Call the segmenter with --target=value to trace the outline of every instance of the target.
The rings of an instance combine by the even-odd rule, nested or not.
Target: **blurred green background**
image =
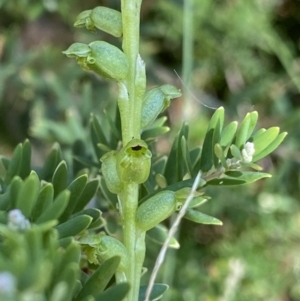
[[[299,176],[300,158],[300,0],[195,0],[186,24],[183,20],[184,2],[177,0],[144,0],[141,17],[141,54],[147,65],[148,87],[166,83],[182,85],[174,70],[182,77],[188,89],[183,98],[173,101],[167,113],[172,131],[158,140],[157,148],[160,153],[167,153],[171,142],[183,119],[190,122],[190,144],[195,145],[203,138],[209,118],[214,111],[201,104],[213,107],[224,106],[228,120],[241,120],[247,111],[258,110],[260,117],[260,127],[279,126],[290,133],[283,144],[271,157],[261,162],[266,171],[274,174],[272,178],[247,187],[212,189],[206,192],[213,198],[203,207],[207,213],[221,219],[224,223],[223,227],[196,225],[184,220],[179,232],[180,250],[171,250],[158,280],[168,282],[172,286],[164,300],[213,301],[300,301],[300,222],[299,197],[300,180]],[[115,84],[81,70],[74,61],[67,58],[60,53],[75,41],[88,43],[100,38],[120,47],[121,41],[100,32],[96,34],[72,27],[76,17],[81,11],[101,5],[119,9],[120,1],[72,0],[0,0],[0,154],[9,156],[16,144],[30,138],[34,146],[33,163],[38,167],[52,144],[57,141],[61,144],[65,157],[71,164],[76,165],[70,158],[78,151],[91,155],[87,137],[90,112],[100,117],[104,110],[114,113],[117,88]],[[148,257],[146,265],[151,270],[159,248],[149,243]],[[193,50],[183,51],[183,40],[191,35]]]

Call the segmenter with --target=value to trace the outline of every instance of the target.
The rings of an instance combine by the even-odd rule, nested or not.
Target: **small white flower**
[[[13,209],[15,210],[11,210],[8,215],[8,226],[10,229],[17,230],[25,230],[29,228],[30,228],[30,223],[28,219],[26,219],[26,218],[19,209]]]
[[[254,153],[255,153],[254,143],[250,142],[247,142],[244,147],[244,148],[241,153],[242,153],[242,157],[244,162],[249,163],[252,161]]]
[[[254,143],[250,142],[247,142],[244,147],[245,151],[246,150],[248,154],[249,155],[253,156],[255,152],[255,150]]]
[[[6,272],[0,272],[0,297],[12,297],[14,294],[16,290],[16,278],[9,272],[4,271]]]
[[[241,167],[240,160],[239,160],[236,158],[228,158],[226,161],[227,165],[229,169],[237,169]]]

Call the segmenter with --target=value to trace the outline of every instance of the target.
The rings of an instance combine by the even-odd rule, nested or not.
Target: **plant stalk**
[[[131,139],[136,138],[140,138],[140,130],[141,108],[141,100],[137,97],[136,84],[136,72],[137,62],[139,51],[139,46],[140,12],[141,4],[142,0],[122,0],[121,5],[123,28],[123,50],[127,57],[129,64],[129,71],[125,83],[129,97],[128,106],[128,115],[123,118],[122,123],[127,123],[126,131],[124,134],[122,129],[123,141],[123,145],[126,145]]]
[[[127,144],[133,138],[140,138],[140,132],[142,101],[143,88],[139,83],[140,74],[136,74],[139,69],[139,40],[140,18],[140,10],[142,0],[121,0],[121,6],[123,29],[123,50],[127,57],[129,64],[129,71],[124,83],[126,87],[128,96],[127,100],[123,97],[122,105],[119,104],[121,117],[123,146]],[[145,255],[145,233],[141,233],[137,230],[135,221],[136,211],[138,206],[139,188],[139,184],[129,183],[124,183],[124,188],[119,197],[121,202],[123,215],[123,236],[124,244],[128,252],[129,260],[130,264],[127,271],[125,272],[127,280],[131,287],[130,291],[125,301],[138,301],[141,271]]]

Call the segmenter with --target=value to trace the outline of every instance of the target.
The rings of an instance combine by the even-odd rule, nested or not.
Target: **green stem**
[[[138,202],[138,185],[134,184],[127,184],[120,195],[120,199],[122,204],[123,220],[123,236],[124,244],[128,252],[129,260],[130,264],[127,271],[125,272],[127,280],[131,285],[131,289],[127,298],[128,301],[137,301],[139,292],[141,271],[144,260],[145,254],[145,232],[142,233],[136,229],[135,219]]]
[[[139,58],[139,39],[140,17],[140,9],[142,0],[122,0],[121,4],[123,28],[123,50],[127,57],[129,64],[129,71],[125,80],[121,83],[119,101],[120,115],[121,113],[123,147],[133,138],[140,138],[140,132],[142,101],[145,88],[145,78],[144,65]],[[130,284],[131,288],[126,300],[129,301],[137,301],[139,292],[141,272],[145,254],[145,233],[141,233],[137,230],[135,222],[136,211],[138,206],[139,189],[139,185],[131,183],[124,183],[124,188],[119,196],[122,208],[123,228],[123,234],[124,244],[128,252],[129,260],[130,264],[127,271],[125,272],[127,280]]]
[[[139,51],[139,39],[140,17],[140,9],[142,0],[122,0],[121,7],[122,12],[123,32],[123,50],[126,55],[129,62],[129,71],[126,80],[127,91],[129,96],[128,107],[128,115],[123,117],[122,124],[127,123],[127,126],[124,127],[124,132],[122,127],[123,143],[124,145],[128,143],[131,139],[136,138],[140,138],[140,132],[141,100],[137,97],[136,84],[136,78],[137,62]]]

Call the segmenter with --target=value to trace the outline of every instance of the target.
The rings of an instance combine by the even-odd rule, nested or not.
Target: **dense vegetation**
[[[182,99],[173,101],[168,111],[169,122],[173,130],[158,141],[157,148],[162,154],[169,151],[171,139],[182,125],[183,111],[191,124],[189,138],[191,146],[204,137],[209,118],[215,112],[200,103],[213,107],[225,106],[228,120],[235,119],[242,120],[246,112],[254,110],[259,111],[261,127],[277,126],[290,133],[282,146],[261,164],[273,177],[248,187],[228,188],[221,191],[211,187],[209,193],[215,200],[204,205],[205,212],[223,221],[223,227],[200,225],[196,226],[185,220],[182,224],[178,238],[181,245],[179,250],[171,250],[170,255],[158,280],[171,284],[171,288],[164,300],[203,300],[211,301],[247,300],[300,300],[299,245],[299,191],[300,187],[299,168],[299,93],[300,89],[299,40],[300,7],[296,0],[274,1],[215,1],[195,1],[193,12],[194,46],[189,87],[197,100],[188,92],[185,97],[191,107],[187,112]],[[4,0],[0,4],[0,153],[10,157],[15,146],[27,138],[31,139],[33,148],[32,165],[38,170],[42,170],[42,165],[54,142],[59,142],[63,157],[69,167],[69,177],[75,175],[94,160],[94,152],[87,147],[90,143],[87,138],[91,111],[97,118],[115,110],[116,86],[90,73],[84,72],[61,54],[74,40],[89,43],[95,39],[95,34],[72,28],[78,12],[100,5],[119,8],[119,1],[24,1]],[[182,67],[184,28],[182,20],[182,2],[173,0],[162,1],[144,1],[141,19],[141,54],[146,62],[148,70],[148,85],[152,86],[167,82],[180,86],[180,81],[172,69],[181,74]],[[149,242],[147,267],[152,267],[159,247]],[[108,35],[97,31],[98,37],[111,43],[117,42]],[[107,211],[108,204],[97,198],[98,205],[103,212]],[[116,232],[114,216],[110,216],[110,231]],[[107,118],[101,125],[108,129],[110,125]],[[96,174],[99,170],[94,166],[91,171]]]

